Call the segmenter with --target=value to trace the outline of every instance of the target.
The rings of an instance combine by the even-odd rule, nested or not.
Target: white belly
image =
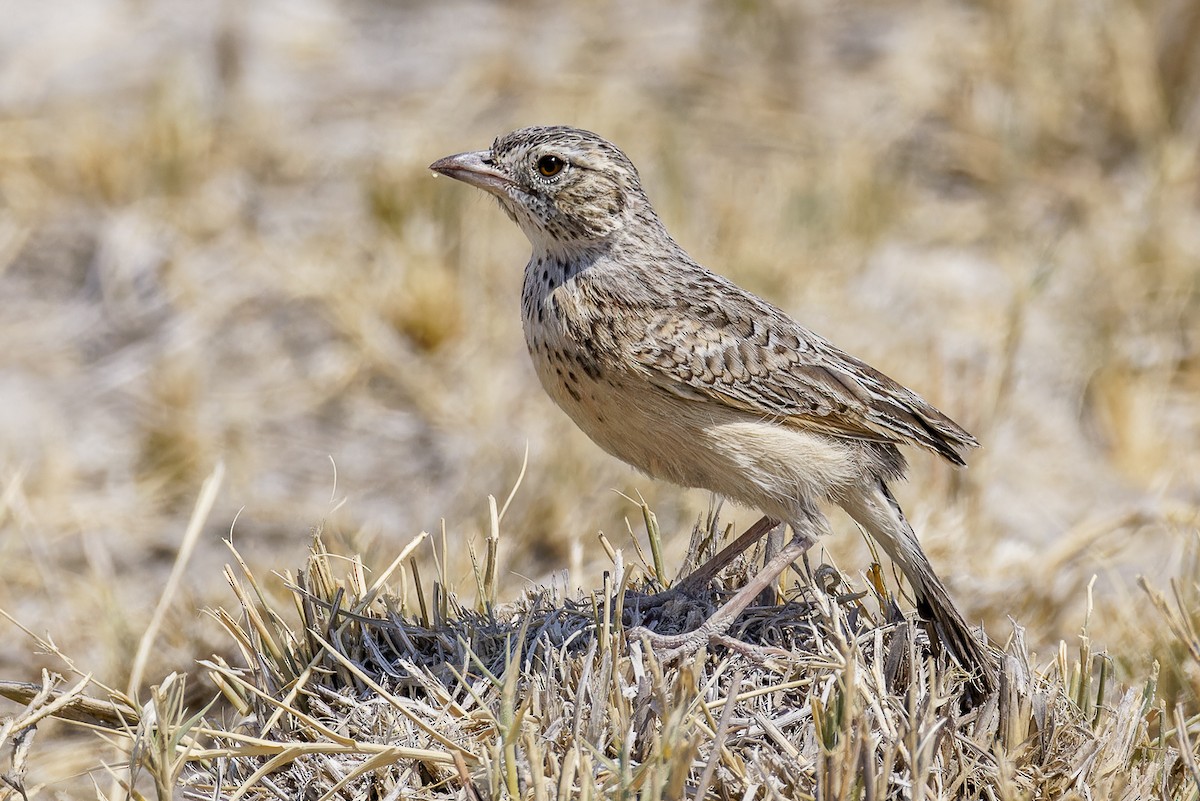
[[[716,403],[680,398],[647,382],[613,377],[601,371],[598,376],[534,353],[535,366],[546,392],[599,447],[652,477],[685,486],[706,489],[779,518],[792,521],[821,502],[836,499],[856,475],[857,449],[850,443],[827,436],[781,425]]]

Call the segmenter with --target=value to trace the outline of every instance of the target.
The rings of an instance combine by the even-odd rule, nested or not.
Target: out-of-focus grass
[[[1184,688],[1193,674],[1134,577],[1177,575],[1195,536],[1200,482],[1200,372],[1197,280],[1200,244],[1200,2],[840,4],[714,3],[658,9],[621,1],[569,10],[552,4],[400,3],[106,6],[67,0],[6,9],[0,78],[0,432],[0,606],[115,686],[123,685],[200,483],[219,459],[229,467],[224,489],[146,676],[191,669],[196,656],[229,647],[194,610],[229,600],[218,569],[229,534],[260,572],[297,562],[314,523],[381,566],[417,530],[478,542],[488,527],[486,496],[507,494],[529,446],[529,471],[507,514],[502,597],[571,564],[571,581],[599,586],[601,528],[620,546],[633,506],[612,490],[648,498],[668,533],[668,562],[678,561],[705,494],[653,484],[598,451],[541,394],[523,351],[516,302],[526,242],[483,197],[429,177],[424,165],[523,124],[558,121],[595,129],[625,147],[671,231],[698,259],[778,303],[824,335],[920,391],[978,435],[985,445],[960,474],[919,455],[901,499],[964,610],[1002,639],[1017,619],[1034,650],[1048,656],[1083,626],[1086,583],[1097,575],[1090,635],[1127,677],[1144,676],[1156,656]],[[0,650],[0,675],[32,675],[49,660],[19,644]],[[867,565],[861,540],[843,520],[828,547],[843,565]],[[471,576],[466,548],[453,549],[448,577]]]

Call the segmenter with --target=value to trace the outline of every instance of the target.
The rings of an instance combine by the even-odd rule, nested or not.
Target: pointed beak
[[[459,180],[497,195],[507,195],[509,190],[516,185],[492,163],[491,150],[461,153],[437,160],[429,166],[432,171]]]

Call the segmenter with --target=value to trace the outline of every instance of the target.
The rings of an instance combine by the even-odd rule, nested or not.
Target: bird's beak
[[[428,167],[433,171],[467,183],[497,195],[506,195],[515,183],[491,163],[491,150],[461,153],[437,160]]]

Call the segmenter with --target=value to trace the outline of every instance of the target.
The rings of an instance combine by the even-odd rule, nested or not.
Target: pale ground
[[[528,472],[503,522],[502,597],[570,567],[573,582],[593,588],[607,564],[597,530],[628,552],[627,517],[640,535],[638,493],[656,510],[676,562],[708,495],[653,483],[600,452],[542,395],[524,352],[516,300],[528,244],[491,201],[464,186],[430,177],[425,165],[526,123],[566,123],[597,130],[629,152],[668,227],[697,259],[789,310],[809,326],[930,398],[984,442],[964,473],[917,453],[900,498],[962,609],[1003,640],[1015,619],[1047,656],[1082,626],[1088,581],[1097,575],[1092,633],[1130,679],[1144,674],[1163,632],[1135,576],[1162,587],[1195,559],[1200,487],[1200,65],[1197,3],[873,3],[851,10],[843,3],[600,3],[573,12],[553,3],[224,2],[8,2],[0,3],[0,573],[0,609],[54,640],[86,670],[124,687],[132,653],[160,593],[202,479],[222,460],[229,472],[148,671],[149,680],[230,646],[199,609],[233,603],[220,571],[229,535],[259,574],[298,568],[315,525],[380,567],[419,530],[446,531],[452,579],[470,588],[466,542],[487,531],[487,495],[507,496],[528,448]],[[0,678],[32,680],[50,660],[5,622]],[[851,573],[868,566],[862,539],[840,517],[828,552]]]

